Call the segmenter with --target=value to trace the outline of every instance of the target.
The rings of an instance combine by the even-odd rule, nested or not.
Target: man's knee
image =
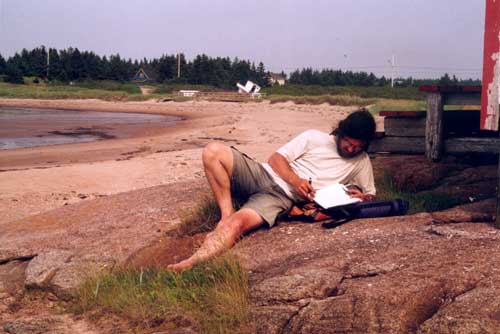
[[[230,152],[230,148],[223,144],[218,142],[211,142],[204,147],[202,154],[203,161],[208,161],[206,162],[213,161],[219,159],[225,155],[229,152]]]
[[[231,230],[231,232],[238,235],[242,235],[249,231],[254,229],[262,225],[264,221],[256,212],[250,209],[242,209],[233,214],[229,219],[222,223],[224,228]]]

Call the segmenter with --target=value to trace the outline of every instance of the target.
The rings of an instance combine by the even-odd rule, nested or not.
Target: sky
[[[120,53],[122,57],[135,59],[158,58],[164,54],[184,53],[189,61],[202,52],[212,57],[230,57],[265,63],[267,70],[274,72],[288,72],[307,67],[318,69],[328,68],[369,72],[390,77],[393,70],[397,76],[420,78],[439,77],[446,72],[461,78],[481,78],[482,68],[485,0],[277,0],[269,1],[211,0],[0,0],[0,54],[6,59],[25,48],[29,50],[42,45],[59,49],[73,47],[94,52],[102,56]],[[390,65],[394,54],[395,66]]]

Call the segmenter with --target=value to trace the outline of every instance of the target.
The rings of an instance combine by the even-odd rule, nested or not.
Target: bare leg
[[[213,192],[221,213],[221,221],[234,213],[234,209],[232,203],[230,187],[230,180],[233,168],[233,157],[231,149],[223,144],[214,142],[207,145],[204,149],[202,155],[202,159],[207,179]]]
[[[244,208],[236,212],[230,216],[222,220],[219,223],[214,231],[208,234],[202,245],[191,257],[176,264],[169,265],[168,268],[177,272],[181,272],[192,267],[196,263],[204,261],[220,254],[233,246],[240,237],[247,232],[260,226],[264,223],[263,219],[253,210]]]

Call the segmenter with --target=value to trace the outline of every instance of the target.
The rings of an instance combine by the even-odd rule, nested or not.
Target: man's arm
[[[269,164],[273,170],[277,174],[286,182],[292,186],[299,195],[305,199],[310,200],[314,199],[315,190],[309,182],[309,181],[299,177],[292,169],[287,159],[280,154],[276,152],[271,155],[268,161]]]

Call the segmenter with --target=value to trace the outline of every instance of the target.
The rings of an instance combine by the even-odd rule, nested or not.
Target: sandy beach
[[[197,101],[181,102],[108,102],[97,100],[27,100],[2,99],[0,103],[1,107],[32,108],[90,111],[147,113],[182,117],[182,121],[171,127],[158,127],[153,124],[134,129],[129,138],[100,140],[95,142],[57,145],[0,151],[0,224],[20,219],[66,205],[89,199],[155,186],[204,178],[200,157],[202,148],[210,141],[217,140],[237,147],[261,161],[265,161],[273,151],[299,133],[310,128],[327,131],[354,108],[325,105],[314,106],[289,103],[271,104],[267,102],[243,103]]]

